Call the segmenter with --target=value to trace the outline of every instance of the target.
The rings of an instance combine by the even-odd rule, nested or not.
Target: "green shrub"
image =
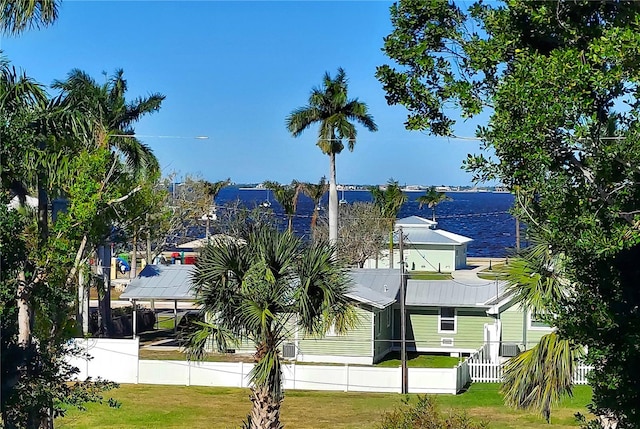
[[[464,412],[458,412],[444,413],[439,410],[434,399],[428,396],[418,396],[416,404],[411,404],[409,398],[404,398],[401,405],[394,410],[383,415],[381,424],[377,427],[380,429],[483,429],[487,427],[487,422],[477,422],[473,420]]]

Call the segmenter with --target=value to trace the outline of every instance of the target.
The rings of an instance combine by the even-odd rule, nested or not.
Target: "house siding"
[[[438,306],[428,308],[409,308],[407,316],[407,337],[409,350],[414,347],[418,350],[438,348],[445,352],[450,349],[477,350],[484,342],[484,323],[493,323],[493,319],[487,315],[484,309],[469,309],[457,308],[456,333],[438,333],[439,311]],[[399,309],[396,313],[395,333],[396,339],[400,337]],[[454,342],[453,346],[441,346],[441,338],[452,338]]]
[[[322,356],[326,355],[341,356],[364,356],[373,358],[372,353],[372,334],[373,312],[358,307],[356,310],[358,317],[358,324],[344,335],[326,336],[322,338],[304,337],[299,339],[299,353],[305,355],[315,355]]]
[[[393,315],[392,307],[386,307],[388,308],[375,313],[375,318],[374,333],[375,337],[374,350],[374,362],[377,362],[383,358],[390,350],[392,345],[390,340],[392,339],[392,329],[393,323],[392,319]]]
[[[424,245],[414,244],[406,250],[406,260],[410,270],[414,269],[418,271],[437,271],[450,272],[455,270],[455,246],[435,245]]]
[[[522,307],[518,304],[514,304],[501,313],[502,331],[502,341],[515,343],[523,345],[526,349],[530,349],[538,343],[541,337],[553,331],[553,328],[531,329],[528,326],[528,320]]]

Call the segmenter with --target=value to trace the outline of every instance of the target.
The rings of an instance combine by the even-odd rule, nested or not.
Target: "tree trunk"
[[[134,231],[132,241],[132,257],[130,263],[129,278],[135,278],[137,275],[137,231]],[[148,248],[147,250],[147,254],[149,252]],[[149,261],[146,262],[149,263]]]
[[[99,304],[99,312],[101,316],[101,323],[100,328],[102,336],[107,337],[111,336],[111,311],[110,288],[110,277],[111,255],[111,250],[109,245],[101,245],[98,250],[98,262],[99,272],[102,276],[103,284],[103,294]]]
[[[18,275],[18,280],[19,284],[17,290],[16,299],[16,303],[18,311],[18,346],[24,354],[25,358],[28,349],[31,345],[31,326],[32,310],[30,300],[30,293],[26,283],[26,277],[24,271],[20,271]]]
[[[288,216],[288,232],[291,233],[293,232],[293,216]]]
[[[389,268],[392,269],[394,268],[394,256],[393,252],[394,248],[393,243],[393,227],[394,225],[392,220],[391,228],[389,234]]]
[[[85,251],[88,240],[88,236],[89,235],[85,234],[82,239],[78,249],[76,255],[73,266],[66,281],[67,285],[70,285],[73,281],[77,273]]]
[[[315,236],[316,229],[318,216],[318,208],[319,202],[314,202],[314,208],[311,219],[311,226],[312,236],[316,237]]]
[[[81,330],[83,336],[88,335],[89,331],[89,295],[83,272],[80,270],[78,273],[78,300],[77,323],[78,329]]]
[[[338,198],[336,182],[336,176],[335,153],[329,153],[330,161],[329,191],[329,242],[333,245],[337,244],[338,236]],[[337,250],[334,254],[334,258],[337,258]]]
[[[151,232],[149,224],[149,216],[147,213],[146,218],[146,263],[149,264],[153,264],[152,248],[151,237]],[[136,275],[137,277],[137,272]]]
[[[280,421],[280,413],[281,401],[275,399],[267,387],[259,388],[255,386],[252,390],[251,402],[253,403],[251,413],[249,416],[249,429],[281,429],[284,427]]]

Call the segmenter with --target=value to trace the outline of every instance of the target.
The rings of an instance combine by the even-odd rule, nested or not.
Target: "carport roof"
[[[195,296],[191,290],[193,265],[146,265],[137,277],[130,282],[125,291],[121,296],[122,299],[143,300],[195,300]]]

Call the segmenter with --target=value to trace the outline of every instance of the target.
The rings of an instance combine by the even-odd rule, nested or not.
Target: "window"
[[[456,312],[455,308],[451,307],[441,307],[439,317],[439,333],[456,333]]]
[[[529,312],[528,317],[529,324],[528,328],[534,330],[549,330],[553,328],[544,321],[544,316],[533,312]]]

